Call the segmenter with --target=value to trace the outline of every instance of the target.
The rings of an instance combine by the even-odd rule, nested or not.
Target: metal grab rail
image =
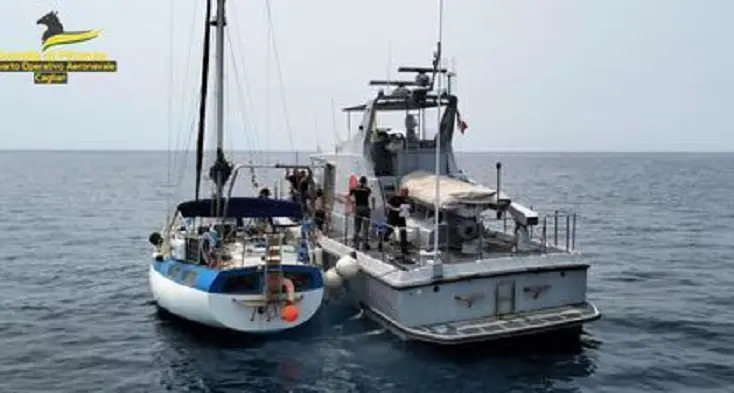
[[[544,248],[550,244],[557,248],[568,252],[576,251],[577,213],[569,211],[553,210],[552,213],[542,216],[541,225],[541,236],[538,240]],[[549,218],[553,218],[551,222],[553,236],[552,243],[548,237],[548,225]],[[508,234],[507,221],[507,215],[503,215],[503,231]],[[534,227],[530,226],[529,231],[530,239],[536,239],[534,236]],[[565,244],[559,244],[559,233],[565,238]]]
[[[548,216],[543,217],[541,225],[541,235],[539,239],[535,236],[533,226],[529,227],[528,234],[531,240],[534,240],[540,244],[543,253],[547,252],[549,244],[558,251],[572,252],[576,250],[576,239],[577,217],[577,213],[562,213],[559,211],[554,211],[552,218],[553,242],[550,242],[548,230]],[[433,233],[433,228],[426,228],[422,226],[408,224],[404,227],[410,244],[410,239],[417,239],[418,245],[423,244],[421,240],[423,236],[430,238]],[[332,211],[327,213],[327,226],[329,217],[333,219],[339,219],[344,221],[343,232],[343,244],[350,244],[349,237],[350,222],[354,219],[353,215],[348,216]],[[366,230],[368,236],[376,234],[376,227],[392,228],[394,233],[398,233],[399,227],[391,225],[384,221],[374,222],[370,217],[364,218]],[[478,224],[489,230],[507,235],[515,235],[514,231],[507,231],[506,216],[504,217],[504,231],[495,231],[482,223]],[[484,250],[482,246],[491,237],[485,237],[480,232],[479,241],[479,249],[480,259]],[[565,244],[559,244],[559,233],[562,233],[565,238]],[[560,221],[565,218],[565,225],[560,225]],[[440,228],[448,229],[445,224],[441,224]],[[449,245],[447,241],[446,248],[448,249]]]

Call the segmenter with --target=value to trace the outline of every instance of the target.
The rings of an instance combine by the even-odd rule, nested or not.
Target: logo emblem
[[[529,286],[523,288],[523,292],[526,293],[531,294],[532,299],[537,299],[542,292],[544,292],[550,288],[551,286],[547,284],[543,285]]]
[[[87,52],[68,50],[48,50],[53,48],[86,42],[98,38],[103,30],[64,31],[65,30],[57,11],[50,11],[36,21],[36,25],[46,26],[41,38],[41,50],[32,50],[8,52],[0,49],[0,72],[29,72],[34,74],[34,83],[40,85],[63,85],[68,83],[68,74],[74,72],[96,73],[117,71],[117,62],[109,59],[105,52]]]
[[[99,37],[101,30],[95,30],[75,31],[65,32],[63,25],[59,19],[57,11],[51,11],[40,18],[36,24],[45,25],[47,29],[42,36],[42,53],[54,46],[79,43],[91,40]]]
[[[454,299],[459,302],[464,304],[469,308],[471,308],[474,303],[484,298],[484,294],[480,293],[471,293],[473,294],[465,295],[458,295],[454,296]]]

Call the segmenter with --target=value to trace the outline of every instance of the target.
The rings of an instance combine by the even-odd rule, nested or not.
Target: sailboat
[[[272,199],[268,196],[232,196],[239,171],[251,165],[231,163],[224,154],[223,146],[224,124],[224,52],[225,0],[217,0],[216,19],[211,18],[212,0],[207,0],[203,57],[201,97],[196,157],[196,190],[194,199],[179,203],[161,231],[152,233],[148,239],[155,249],[149,269],[149,283],[154,300],[157,306],[181,318],[213,327],[255,334],[274,333],[297,327],[310,319],[320,308],[324,295],[322,274],[310,250],[308,221],[304,222],[301,205],[285,199]],[[212,198],[200,198],[205,126],[210,34],[212,27],[216,28],[215,105],[216,157],[209,171],[214,190]]]

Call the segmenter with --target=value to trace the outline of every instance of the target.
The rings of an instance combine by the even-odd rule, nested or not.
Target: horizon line
[[[667,154],[674,153],[697,154],[721,154],[734,153],[734,150],[552,150],[530,149],[486,149],[484,150],[454,150],[455,153],[543,153],[552,154],[561,153],[584,154],[592,153],[611,154],[638,154],[663,153]],[[66,148],[58,149],[36,148],[0,148],[0,152],[48,152],[71,153],[97,152],[130,153],[194,153],[196,150],[188,149],[113,149],[93,148],[89,149],[81,148]],[[271,150],[259,149],[235,149],[227,152],[240,153],[301,153],[318,154],[317,150],[279,150],[275,149]],[[205,152],[214,152],[214,149],[206,149]],[[328,154],[328,151],[322,151],[322,154]]]

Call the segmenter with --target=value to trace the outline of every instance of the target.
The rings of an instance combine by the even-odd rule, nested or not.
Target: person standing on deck
[[[313,201],[314,221],[319,231],[323,233],[325,227],[327,216],[328,207],[326,203],[323,190],[320,188],[315,192],[315,197]]]
[[[260,199],[270,199],[271,197],[271,193],[269,189],[270,188],[265,187],[260,190],[258,197]],[[275,226],[274,222],[273,217],[267,217],[265,220],[261,219],[260,220],[261,223],[267,222],[270,226],[270,230],[273,231],[275,230]]]
[[[289,181],[290,185],[290,195],[294,203],[299,201],[298,191],[301,178],[301,173],[297,169],[293,168],[292,174],[291,172],[290,174],[286,168],[286,174],[285,178]]]
[[[302,170],[301,173],[298,185],[298,189],[299,199],[302,209],[304,213],[309,213],[309,202],[310,198],[311,184],[313,180],[312,175],[310,168],[306,170]]]
[[[408,252],[407,247],[407,241],[406,222],[410,209],[410,205],[408,202],[408,189],[404,187],[400,189],[398,194],[392,196],[389,200],[387,206],[388,226],[383,235],[383,242],[387,241],[394,231],[394,228],[397,227],[399,231],[399,237],[401,253],[406,256]]]
[[[359,180],[359,184],[354,189],[350,190],[349,195],[352,199],[354,206],[355,217],[354,218],[354,237],[353,242],[355,248],[359,249],[360,236],[363,236],[363,249],[367,250],[371,249],[368,243],[368,234],[369,222],[371,218],[371,212],[375,204],[375,199],[370,188],[367,184],[367,178],[363,175]]]

